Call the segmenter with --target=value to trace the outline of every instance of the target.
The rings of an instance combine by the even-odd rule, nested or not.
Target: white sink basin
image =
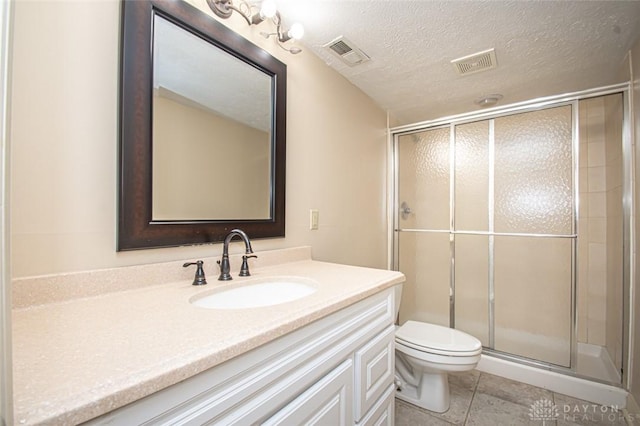
[[[199,307],[211,309],[242,309],[269,306],[293,301],[307,296],[317,291],[317,283],[313,280],[297,277],[276,277],[267,279],[261,279],[240,284],[233,288],[215,291],[206,291],[192,297],[190,303]]]

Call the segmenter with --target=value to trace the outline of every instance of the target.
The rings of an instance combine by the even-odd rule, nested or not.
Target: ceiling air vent
[[[361,49],[357,48],[354,44],[342,36],[341,36],[324,45],[323,47],[327,48],[339,57],[342,61],[351,66],[359,65],[370,60],[370,57],[364,53]]]
[[[494,48],[487,50],[453,60],[450,62],[454,65],[459,75],[466,75],[495,68],[497,64]]]

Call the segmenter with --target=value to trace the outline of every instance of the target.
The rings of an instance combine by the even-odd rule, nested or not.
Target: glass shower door
[[[418,133],[400,136],[397,143],[398,179],[397,195],[400,204],[404,206],[399,220],[404,231],[398,234],[397,243],[397,253],[398,267],[406,276],[401,304],[400,319],[401,324],[410,319],[448,326],[450,321],[450,211],[450,138],[449,127],[433,129]]]
[[[454,234],[455,313],[453,326],[474,336],[480,340],[484,347],[492,347],[492,336],[490,332],[490,285],[491,279],[489,233],[491,229],[490,201],[492,197],[492,165],[490,161],[492,157],[490,139],[491,124],[489,120],[456,125],[454,129],[455,144],[454,167],[454,230],[461,232]]]
[[[451,326],[476,336],[486,348],[565,367],[571,367],[574,301],[575,213],[572,105],[557,107],[432,129],[398,136],[396,140],[397,168],[397,201],[400,208],[396,224],[396,267],[407,276],[400,313],[400,323],[410,319]]]
[[[495,119],[494,139],[495,147],[494,290],[495,298],[494,349],[566,367],[571,366],[573,260],[575,209],[573,169],[572,107],[569,105]]]

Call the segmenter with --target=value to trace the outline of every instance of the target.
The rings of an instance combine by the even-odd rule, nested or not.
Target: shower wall
[[[606,163],[607,235],[607,306],[606,347],[617,370],[620,371],[622,367],[623,334],[624,330],[623,323],[623,279],[624,257],[623,224],[624,217],[623,210],[623,186],[622,127],[623,115],[621,95],[612,95],[604,99],[605,105],[605,147]]]
[[[607,96],[582,100],[579,104],[580,140],[579,168],[580,172],[579,191],[580,195],[578,253],[579,266],[577,287],[578,303],[578,342],[605,347],[618,372],[622,365],[623,226],[622,195],[622,101],[620,93]]]

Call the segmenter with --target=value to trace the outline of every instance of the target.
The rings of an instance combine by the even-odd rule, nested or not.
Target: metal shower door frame
[[[390,129],[392,193],[390,210],[393,220],[393,228],[390,236],[392,243],[392,258],[390,263],[396,271],[399,266],[399,232],[420,232],[435,233],[448,232],[444,230],[414,229],[404,229],[400,227],[398,189],[398,173],[399,169],[398,148],[399,137],[401,136],[449,126],[449,141],[450,221],[449,225],[450,245],[450,273],[449,322],[450,327],[455,328],[455,234],[487,235],[489,242],[489,287],[488,292],[489,314],[489,346],[495,348],[495,292],[493,286],[493,260],[494,236],[522,236],[542,238],[572,238],[571,255],[570,362],[569,368],[484,347],[483,351],[494,356],[519,363],[580,377],[576,370],[577,366],[577,280],[578,276],[577,235],[579,216],[579,100],[622,92],[624,109],[623,114],[623,157],[623,235],[624,239],[623,268],[623,290],[627,295],[630,284],[630,266],[631,198],[630,136],[628,134],[628,96],[629,84],[612,86],[521,103],[506,107],[438,119]],[[539,234],[495,233],[493,228],[494,216],[494,144],[495,140],[494,127],[494,119],[502,117],[522,113],[542,110],[571,104],[572,124],[572,177],[573,213],[571,234],[563,235]],[[489,120],[489,192],[488,196],[489,212],[489,232],[477,232],[455,231],[455,128],[460,124]],[[628,345],[629,336],[627,332],[628,322],[623,322],[623,351]],[[622,384],[626,381],[628,367],[623,369]],[[627,356],[623,356],[623,368],[628,363]],[[621,383],[605,383],[621,386]]]

